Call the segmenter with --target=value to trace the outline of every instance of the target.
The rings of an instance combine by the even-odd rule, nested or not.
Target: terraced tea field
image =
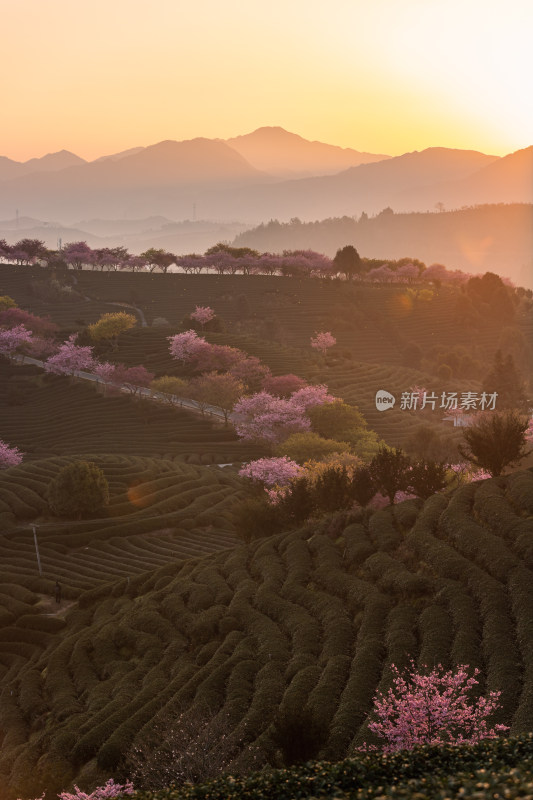
[[[109,397],[98,393],[95,386],[83,381],[73,382],[62,376],[46,375],[36,367],[12,365],[4,360],[0,365],[0,386],[1,434],[3,439],[20,448],[28,460],[53,455],[74,455],[86,453],[116,453],[158,457],[198,464],[228,463],[248,460],[259,452],[258,448],[239,441],[232,429],[199,414],[148,402],[137,402],[127,396]],[[23,393],[22,404],[10,405],[10,395],[15,390]]]
[[[49,314],[63,328],[79,328],[94,321],[100,314],[114,310],[109,304],[115,302],[133,303],[142,309],[150,326],[155,317],[165,318],[174,329],[198,305],[211,305],[231,330],[244,325],[247,333],[259,332],[263,341],[278,335],[288,347],[309,352],[309,338],[317,330],[332,330],[340,346],[358,361],[391,364],[401,363],[403,349],[408,342],[417,342],[424,349],[434,344],[462,345],[484,358],[492,358],[501,329],[501,323],[489,317],[481,317],[478,327],[471,328],[456,312],[457,291],[441,288],[429,303],[413,299],[405,287],[365,285],[348,285],[343,282],[305,278],[229,275],[203,275],[78,272],[70,274],[77,282],[74,288],[89,301],[64,302],[40,300],[31,290],[31,283],[48,278],[47,271],[37,267],[19,267],[2,265],[0,291],[13,297],[20,306],[39,314]],[[268,324],[273,325],[277,333],[269,332]]]
[[[431,497],[427,502],[411,501],[364,516],[332,534],[327,520],[243,546],[235,537],[235,512],[248,491],[234,470],[218,466],[264,456],[262,449],[238,440],[232,428],[197,414],[125,396],[104,396],[95,386],[0,360],[0,437],[24,451],[24,463],[0,473],[0,741],[0,800],[64,791],[75,778],[89,789],[124,770],[121,761],[132,744],[146,742],[159,722],[165,725],[185,709],[201,718],[207,712],[234,742],[233,765],[237,770],[250,744],[271,764],[280,760],[271,736],[276,712],[311,711],[328,730],[321,756],[338,760],[368,738],[367,717],[375,691],[390,686],[392,662],[402,668],[411,656],[421,665],[466,663],[481,670],[480,692],[502,689],[501,722],[511,725],[513,734],[533,729],[533,471],[526,470]],[[377,287],[279,277],[76,273],[76,289],[87,299],[61,303],[43,299],[31,284],[44,278],[39,268],[2,267],[0,290],[34,313],[51,316],[65,332],[82,328],[121,301],[141,307],[149,321],[165,316],[169,327],[137,327],[120,337],[117,349],[102,357],[130,365],[143,364],[157,375],[180,373],[165,339],[197,304],[213,306],[226,325],[226,332],[206,335],[210,342],[234,346],[260,358],[276,374],[294,372],[358,406],[373,429],[390,445],[401,446],[423,421],[453,441],[460,435],[434,411],[375,410],[375,393],[382,388],[399,396],[415,383],[434,391],[480,391],[476,380],[445,382],[402,365],[405,344],[464,346],[485,364],[491,362],[502,326],[490,318],[474,330],[457,321],[454,293],[444,288],[428,303],[417,302],[400,287]],[[76,456],[92,460],[102,468],[110,484],[111,502],[98,518],[62,521],[51,516],[45,497],[47,486],[63,465]],[[311,351],[308,338],[317,330],[332,330],[339,344],[325,360]],[[531,333],[531,319],[521,316],[510,333]],[[52,598],[56,579],[61,583],[64,598],[58,607]],[[32,525],[36,527],[41,569],[39,574]]]
[[[236,541],[233,531],[233,508],[245,495],[242,483],[235,474],[216,467],[195,467],[176,462],[138,457],[85,454],[84,458],[94,461],[104,472],[110,487],[110,502],[101,518],[65,522],[51,517],[45,497],[48,484],[71,459],[59,457],[24,463],[0,474],[0,518],[3,580],[17,579],[20,584],[50,589],[50,580],[60,579],[68,596],[73,597],[97,584],[160,566],[169,562],[233,546]],[[39,582],[34,543],[30,527],[37,524],[43,580]]]
[[[334,540],[317,525],[188,561],[168,564],[141,574],[121,575],[82,594],[55,631],[44,630],[46,617],[26,613],[35,606],[35,594],[21,594],[18,615],[3,634],[7,649],[0,718],[5,734],[0,767],[4,785],[12,787],[1,798],[41,791],[77,774],[95,780],[112,773],[132,742],[143,742],[156,722],[176,715],[177,709],[206,708],[224,720],[237,741],[254,742],[272,754],[271,727],[276,710],[310,709],[330,730],[321,757],[337,760],[368,738],[366,720],[375,690],[389,686],[391,662],[402,668],[412,655],[418,664],[468,664],[481,670],[480,692],[502,689],[502,708],[498,721],[511,725],[513,734],[531,729],[533,717],[533,471],[521,471],[502,478],[467,485],[448,497],[436,494],[424,504],[410,501],[349,525]],[[105,572],[112,557],[97,533],[89,552],[93,570]],[[112,546],[123,548],[129,571],[136,547],[124,536]],[[60,545],[57,532],[49,541],[49,552]],[[117,497],[115,511],[123,506]]]

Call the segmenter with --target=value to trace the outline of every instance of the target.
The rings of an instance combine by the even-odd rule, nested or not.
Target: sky
[[[525,0],[219,0],[0,0],[2,42],[0,155],[21,161],[66,148],[88,160],[132,147],[149,145],[165,139],[230,138],[266,125],[280,126],[303,137],[368,152],[394,155],[435,146],[472,149],[500,156],[533,144],[533,105],[531,101],[533,2]]]

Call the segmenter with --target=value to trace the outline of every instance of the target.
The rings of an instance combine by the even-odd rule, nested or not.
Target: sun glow
[[[20,0],[3,8],[3,59],[12,69],[3,86],[3,155],[21,160],[66,148],[88,158],[169,138],[184,139],[200,136],[227,138],[267,125],[280,125],[303,136],[368,151],[395,154],[436,145],[481,150],[500,155],[529,145],[533,139],[533,115],[527,86],[533,67],[529,35],[533,18],[533,6],[520,0],[431,0],[375,0],[371,3],[354,0],[282,1],[209,0],[187,5],[170,0],[112,0],[79,0]]]

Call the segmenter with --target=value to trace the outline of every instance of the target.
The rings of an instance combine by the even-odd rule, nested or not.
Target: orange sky
[[[198,136],[229,138],[264,125],[279,125],[304,137],[372,152],[394,155],[431,146],[466,148],[502,155],[533,143],[533,113],[530,95],[533,60],[530,36],[533,25],[533,4],[527,0],[291,0],[87,0],[17,0],[2,8],[2,120],[0,154],[20,161],[64,148],[89,159],[135,146],[148,145],[164,139],[186,139]]]

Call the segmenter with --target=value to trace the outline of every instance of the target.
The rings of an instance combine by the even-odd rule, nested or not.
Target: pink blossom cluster
[[[453,464],[449,464],[448,467],[457,476],[458,480],[465,482],[469,482],[488,479],[492,477],[490,473],[483,469],[474,470],[471,465],[464,462]]]
[[[305,380],[291,373],[278,376],[269,376],[264,379],[263,384],[263,389],[267,392],[278,397],[288,397],[294,392],[306,386],[307,385]]]
[[[5,469],[11,467],[16,466],[22,462],[23,457],[21,452],[18,448],[10,446],[2,440],[0,440],[0,469]]]
[[[309,430],[311,426],[309,418],[305,416],[304,409],[292,403],[291,399],[277,398],[263,391],[253,395],[241,398],[234,407],[233,412],[237,417],[235,428],[238,435],[242,438],[252,440],[262,440],[272,443],[278,443],[292,434]]]
[[[388,264],[383,264],[370,270],[362,277],[366,280],[377,283],[410,283],[419,278],[419,270],[417,266],[411,263],[407,263],[397,267],[396,269],[391,268]]]
[[[6,330],[0,330],[0,354],[7,355],[12,355],[18,351],[23,345],[31,343],[32,339],[32,330],[27,330],[24,325],[21,324]]]
[[[173,357],[184,363],[192,362],[197,370],[204,372],[216,370],[228,370],[239,362],[246,359],[246,355],[238,349],[225,345],[211,345],[206,340],[192,330],[166,338],[170,341],[170,352]]]
[[[265,388],[265,381],[270,380],[271,376],[270,368],[263,364],[260,359],[254,356],[248,356],[238,361],[230,367],[229,372],[238,380],[242,381],[249,389],[256,390],[262,386]],[[302,385],[306,384],[303,380]]]
[[[262,483],[269,488],[275,486],[282,487],[288,484],[302,472],[302,468],[295,462],[286,456],[281,457],[263,458],[248,463],[239,471],[239,475]]]
[[[327,386],[323,384],[317,384],[315,385],[307,385],[293,392],[290,397],[291,403],[305,411],[310,408],[316,406],[334,402],[338,398],[329,394]]]
[[[437,281],[441,283],[455,284],[460,285],[466,282],[471,276],[470,274],[462,272],[461,270],[449,270],[443,265],[438,263],[434,263],[421,273],[421,280],[429,282]]]
[[[97,787],[92,793],[88,794],[79,789],[78,785],[74,785],[75,793],[65,792],[61,792],[58,796],[59,800],[110,800],[119,797],[124,794],[131,795],[135,792],[131,781],[127,781],[123,784],[116,784],[112,778],[108,780],[104,786]],[[34,800],[44,800],[45,793]]]
[[[94,366],[93,348],[89,346],[76,346],[77,334],[72,334],[63,345],[59,346],[56,354],[47,359],[44,365],[44,369],[49,372],[60,374],[71,375],[79,371],[91,371]]]
[[[127,368],[123,363],[115,364],[107,362],[93,362],[92,372],[104,382],[125,388],[133,394],[136,394],[141,387],[148,387],[155,376],[142,365]]]
[[[326,350],[336,344],[336,338],[329,332],[316,332],[314,337],[311,337],[311,347],[319,350],[325,355]]]
[[[215,314],[214,310],[208,306],[201,306],[197,305],[194,312],[190,313],[190,318],[198,322],[203,326],[214,318]]]
[[[19,308],[9,308],[0,312],[0,328],[13,328],[22,324],[27,329],[32,331],[36,335],[44,337],[52,337],[58,332],[59,327],[48,318],[39,317],[29,312]]]
[[[207,344],[206,340],[198,335],[195,330],[191,330],[166,338],[170,343],[169,351],[172,357],[184,363],[189,362],[197,351]]]
[[[411,667],[404,678],[393,663],[392,670],[394,674],[393,685],[386,694],[378,692],[374,700],[374,713],[379,717],[379,721],[371,721],[368,726],[371,731],[387,741],[383,752],[390,753],[420,745],[450,744],[454,745],[473,744],[488,738],[496,738],[498,734],[510,730],[506,725],[489,726],[487,721],[499,706],[500,691],[490,692],[488,698],[479,698],[474,706],[466,695],[476,683],[479,670],[475,669],[472,677],[468,677],[468,665],[460,665],[455,672],[451,670],[445,672],[440,664],[426,675],[417,672],[411,659]]]
[[[245,439],[264,441],[275,444],[282,441],[292,434],[310,430],[311,425],[310,420],[306,415],[306,410],[314,406],[335,401],[334,397],[328,394],[327,386],[322,385],[306,386],[292,393],[289,398],[278,398],[264,391],[239,399],[233,410],[236,417],[235,428],[238,435]]]

